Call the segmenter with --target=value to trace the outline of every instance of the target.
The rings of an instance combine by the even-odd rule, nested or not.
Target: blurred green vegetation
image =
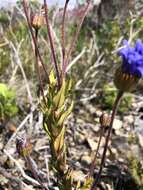
[[[16,96],[15,92],[7,87],[6,84],[2,83],[0,83],[0,121],[4,121],[16,115],[18,111],[18,106],[16,104]]]
[[[6,45],[1,48],[0,49],[0,75],[4,74],[4,72],[9,65],[10,63],[10,50],[8,46]]]
[[[9,22],[8,16],[5,11],[1,11],[0,14],[0,23],[3,24],[8,24]]]
[[[128,136],[128,142],[130,145],[134,144],[138,144],[138,138],[134,132],[132,133]]]
[[[136,185],[138,190],[142,190],[143,188],[143,170],[141,161],[136,157],[135,156],[131,156],[130,155],[129,160],[130,165],[129,163],[129,169],[132,176],[135,181]]]
[[[118,19],[114,20],[107,20],[99,25],[99,27],[94,26],[94,30],[90,22],[91,19],[89,15],[89,18],[86,18],[80,33],[74,54],[75,55],[82,51],[83,47],[89,48],[91,39],[93,38],[94,33],[97,46],[99,53],[97,53],[95,49],[95,55],[91,61],[94,64],[97,59],[99,54],[103,53],[106,60],[106,63],[105,67],[112,69],[111,64],[119,62],[119,58],[116,54],[112,54],[112,52],[115,48],[118,42],[121,37],[128,39],[129,36],[132,18],[128,18],[122,23],[119,22]],[[0,44],[4,42],[5,36],[9,40],[13,42],[14,44],[22,42],[20,53],[21,59],[27,76],[33,77],[34,73],[34,57],[31,44],[29,42],[29,35],[27,25],[24,20],[21,16],[19,17],[17,12],[17,17],[13,18],[11,23],[15,23],[12,25],[10,25],[8,14],[5,10],[1,10],[0,15],[0,23],[3,27],[7,26],[5,31],[0,40]],[[0,75],[4,74],[7,68],[10,63],[10,55],[11,51],[8,45],[7,46],[0,48],[0,61],[1,59],[0,68]],[[42,40],[39,41],[40,50],[44,56],[45,63],[49,63],[49,58],[50,56],[46,48],[41,48],[46,46],[43,40],[47,40],[46,27],[43,27],[39,34],[42,34]],[[90,59],[89,55],[85,53],[83,59],[79,60],[83,63],[77,64],[76,69],[74,66],[74,73],[78,72],[77,73],[78,79],[83,77],[85,69],[90,66],[84,61]],[[78,24],[73,24],[71,23],[68,27],[67,34],[68,36],[67,45],[70,40]],[[135,31],[140,28],[143,28],[143,18],[139,16],[134,22],[133,27]],[[33,10],[39,10],[39,5],[37,2],[31,5]],[[139,31],[138,37],[142,38],[143,38],[143,33]],[[59,31],[59,27],[57,26],[56,31],[59,38],[60,36]],[[54,11],[54,7],[53,10],[50,10],[50,16],[51,18]],[[21,2],[19,2],[17,6],[21,7]],[[137,39],[136,35],[133,40]],[[29,52],[31,53],[29,57]]]
[[[100,104],[104,106],[105,109],[110,110],[112,109],[113,105],[114,102],[117,94],[117,91],[115,87],[111,85],[107,84],[103,86],[103,92],[102,90],[103,95],[101,99],[100,100]],[[128,111],[128,110],[132,103],[132,97],[131,95],[127,95],[123,97],[120,104],[118,111],[118,112],[122,114],[127,111]]]
[[[111,53],[114,49],[117,44],[118,41],[121,36],[121,28],[117,20],[110,20],[103,23],[102,24],[95,32],[96,34],[98,47],[100,51],[104,51],[104,52],[107,56],[111,55]]]
[[[132,20],[134,18],[127,18],[122,24],[117,20],[109,20],[101,23],[99,27],[92,27],[88,22],[91,18],[85,19],[85,21],[80,33],[77,44],[75,52],[72,54],[76,55],[82,51],[83,47],[89,48],[91,39],[93,38],[93,34],[95,35],[97,48],[99,52],[97,53],[95,49],[95,54],[92,59],[90,65],[94,64],[100,54],[104,53],[106,61],[106,66],[99,68],[99,73],[104,71],[104,75],[102,75],[98,74],[97,78],[100,76],[105,76],[106,80],[108,84],[106,70],[110,71],[113,67],[113,63],[119,63],[119,58],[116,54],[112,54],[112,52],[115,48],[120,38],[128,39],[129,37]],[[5,43],[5,38],[13,42],[16,47],[20,43],[21,43],[19,55],[26,75],[29,80],[33,80],[35,85],[36,77],[35,65],[34,55],[30,41],[29,34],[26,22],[22,18],[18,19],[18,15],[12,23],[14,24],[10,26],[10,21],[7,12],[1,9],[0,14],[0,24],[3,29],[2,33],[0,33],[0,77],[5,79],[5,81],[10,79],[5,77],[7,72],[11,74],[12,71],[10,66],[11,62],[11,52],[12,50],[8,44],[3,46],[1,44]],[[18,113],[18,107],[16,103],[16,95],[14,91],[9,89],[4,83],[0,83],[0,120],[5,120],[14,116]],[[117,90],[113,85],[105,84],[103,87],[103,81],[100,81],[102,87],[102,95],[100,98],[98,103],[104,106],[103,109],[111,110],[116,96]],[[140,168],[140,162],[135,158],[130,158],[130,169],[131,173],[135,180],[138,186],[139,190],[143,190],[143,172]],[[77,63],[73,70],[73,79],[82,79],[85,72],[89,67],[88,59],[90,59],[90,54],[85,54]],[[43,56],[45,63],[48,64],[49,62],[48,69],[50,66],[49,60],[51,60],[49,50],[45,45],[47,38],[46,26],[45,28],[44,26],[40,32],[42,36],[39,41],[40,52]],[[143,25],[143,17],[140,17],[134,20],[133,27],[134,33],[139,29],[141,30],[138,35],[134,36],[133,41],[139,38],[143,39],[143,31],[142,33]],[[125,95],[122,100],[118,112],[122,114],[127,111],[131,105],[132,101],[132,95]],[[67,45],[70,40],[77,26],[71,24],[68,30],[68,40]],[[89,82],[89,86],[91,89],[95,82],[96,76],[92,82],[93,83]],[[39,5],[35,3],[32,7],[32,9],[39,9]],[[129,140],[131,144],[134,139],[130,138]],[[19,1],[18,5],[21,6],[21,1]],[[56,29],[59,31],[59,24]],[[50,13],[50,18],[52,15],[52,10]],[[21,72],[18,70],[17,75]],[[58,33],[58,37],[61,35],[56,31]],[[105,67],[110,68],[106,69]],[[88,81],[88,77],[86,80]]]
[[[128,40],[131,23],[132,18],[127,18],[127,20],[120,24],[118,20],[109,20],[101,23],[99,27],[94,27],[94,31],[90,23],[90,17],[85,20],[83,26],[80,32],[75,52],[72,54],[76,55],[82,51],[83,47],[89,48],[92,39],[94,35],[99,53],[97,53],[95,49],[95,55],[92,57],[90,65],[94,64],[97,59],[99,54],[104,53],[104,59],[107,61],[103,68],[99,68],[98,72],[104,72],[112,70],[113,66],[113,62],[118,63],[120,58],[115,54],[110,54],[115,48],[121,36]],[[9,24],[3,34],[2,38],[0,40],[0,44],[5,42],[4,40],[5,36],[8,40],[13,42],[17,47],[17,44],[21,43],[19,54],[25,72],[28,79],[35,81],[36,77],[35,62],[34,54],[32,50],[32,46],[29,39],[29,34],[28,30],[27,25],[22,17],[18,18],[11,23],[15,23],[14,25],[10,25],[6,11],[0,11],[0,24],[5,27],[4,23]],[[11,61],[11,49],[8,45],[4,45],[0,50],[0,74],[3,78],[8,71]],[[73,74],[72,75],[75,80],[83,78],[85,71],[89,68],[89,64],[86,60],[90,59],[90,54],[86,53],[78,62],[75,67],[71,70]],[[105,85],[102,90],[103,97],[100,103],[106,107],[106,109],[111,109],[116,93],[116,89],[108,85]],[[49,64],[50,56],[48,48],[45,48],[45,43],[47,43],[47,38],[46,27],[43,27],[40,31],[41,38],[39,39],[39,43],[40,51],[43,56],[44,62],[48,64],[48,68],[50,68],[51,64],[50,62]],[[123,98],[119,111],[121,113],[126,112],[131,104],[132,100],[132,96],[128,96]],[[67,33],[69,37],[67,43],[71,40],[72,35],[75,31],[77,24],[73,24],[71,23],[69,27]],[[143,18],[139,18],[134,21],[133,27],[135,31],[139,28],[143,27]],[[87,77],[86,81],[90,88],[94,85],[94,81],[95,80],[91,81]],[[104,77],[107,83],[112,78],[108,78],[105,74],[99,74],[98,77]],[[58,37],[60,37],[59,28],[57,26],[56,30]],[[36,3],[32,8],[38,10],[39,8]],[[19,69],[16,74],[22,74]],[[50,16],[51,16],[53,10],[50,10]],[[140,31],[139,36],[140,37],[143,35]],[[102,81],[100,81],[100,88],[102,84]],[[12,70],[10,70],[11,75]],[[21,3],[18,4],[21,6]]]

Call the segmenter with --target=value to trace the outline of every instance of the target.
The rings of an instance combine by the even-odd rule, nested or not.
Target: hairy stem
[[[122,96],[123,96],[123,92],[121,91],[119,91],[116,98],[112,111],[110,126],[108,130],[107,138],[106,139],[105,145],[102,157],[99,171],[91,187],[91,190],[95,190],[97,186],[100,179],[103,168],[105,162],[107,149],[108,149],[108,145],[110,138],[111,133],[114,120],[117,110],[118,107]]]

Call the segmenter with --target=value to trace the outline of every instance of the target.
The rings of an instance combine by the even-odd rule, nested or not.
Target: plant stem
[[[35,51],[36,63],[36,67],[38,75],[38,77],[40,85],[40,91],[41,91],[44,102],[46,103],[45,97],[44,94],[43,84],[40,71],[39,66],[38,53],[36,48],[35,47]],[[36,45],[38,42],[38,30],[39,29],[35,30],[35,35]]]
[[[66,0],[63,13],[62,22],[61,35],[62,45],[61,43],[62,47],[62,52],[63,60],[63,64],[64,66],[65,56],[65,52],[66,54],[65,50],[66,52],[65,47],[65,17],[67,8],[69,1],[70,0]]]
[[[24,11],[27,21],[28,25],[32,38],[34,45],[36,51],[40,61],[46,74],[46,75],[48,82],[49,83],[50,83],[48,74],[44,65],[44,63],[42,59],[41,55],[38,48],[36,40],[34,33],[32,29],[31,23],[28,13],[28,8],[26,0],[23,0],[23,5]]]
[[[47,4],[46,0],[44,0],[44,5],[45,13],[45,17],[47,29],[49,41],[50,43],[51,51],[54,63],[55,70],[58,84],[59,89],[61,85],[61,83],[60,76],[58,66],[56,57],[55,52],[53,41],[51,33],[50,24],[49,25],[48,11]]]
[[[69,59],[74,48],[78,38],[79,33],[85,17],[87,14],[89,7],[91,1],[89,0],[87,3],[87,4],[83,12],[83,14],[79,24],[76,31],[75,30],[75,34],[73,34],[73,36],[70,47],[67,53],[66,60],[65,58],[64,64],[62,69],[62,73],[63,77],[64,78],[66,74],[66,69],[68,65],[69,61]]]
[[[123,92],[121,91],[119,91],[116,98],[115,102],[113,106],[111,118],[110,127],[109,127],[107,136],[104,149],[102,157],[99,171],[91,187],[91,190],[95,190],[97,186],[100,179],[103,168],[105,162],[107,149],[108,149],[108,145],[110,138],[111,133],[114,120],[117,110],[118,107],[122,96],[123,96]]]
[[[102,137],[103,137],[104,132],[104,128],[102,125],[102,127],[99,139],[98,144],[94,158],[89,171],[89,176],[92,176],[94,171],[95,165],[96,160],[99,149]]]

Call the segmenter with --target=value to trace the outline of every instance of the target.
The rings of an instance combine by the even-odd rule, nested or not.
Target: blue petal
[[[123,45],[128,46],[129,44],[128,40],[124,39],[126,40],[123,40]]]
[[[143,44],[141,40],[139,38],[136,42],[135,49],[139,54],[143,55]]]
[[[135,76],[143,77],[143,42],[142,44],[141,40],[137,40],[135,46],[136,47],[131,47],[128,42],[129,41],[125,40],[123,42],[124,46],[123,48],[119,50],[118,54],[122,57],[122,68],[123,72],[134,75]]]

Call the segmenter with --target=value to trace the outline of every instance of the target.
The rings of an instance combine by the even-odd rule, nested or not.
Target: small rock
[[[100,128],[99,129],[99,125],[95,125],[92,127],[92,131],[96,133],[98,133]]]
[[[122,122],[121,120],[117,119],[115,119],[113,124],[113,128],[116,130],[120,130],[118,129],[122,128],[123,123]]]
[[[128,153],[130,150],[130,144],[129,146],[127,137],[122,137],[120,136],[115,139],[114,140],[113,142],[112,140],[112,147],[113,145],[116,149],[117,148],[118,151],[122,153],[126,153],[124,152]]]
[[[80,170],[81,171],[73,171],[72,176],[74,180],[75,181],[79,181],[84,182],[85,178],[85,177],[84,173]]]
[[[86,139],[88,144],[92,151],[96,150],[98,145],[98,143],[93,140],[94,139],[88,138]]]
[[[8,158],[7,159],[7,155],[3,154],[0,154],[0,164],[1,166],[4,165],[4,164]]]
[[[26,187],[23,187],[22,190],[34,190],[32,185],[26,185]]]
[[[111,148],[112,155],[113,154],[117,156],[118,154],[117,149],[115,148]]]
[[[107,184],[106,185],[107,190],[112,190],[112,189],[111,185]]]
[[[0,174],[0,179],[1,185],[7,184],[8,182],[8,180],[5,176],[1,175]]]
[[[99,153],[99,157],[101,157],[103,155],[104,147],[101,147],[98,152]],[[107,148],[106,156],[108,157],[110,154],[109,148],[108,150]]]
[[[20,158],[17,160],[21,167],[24,168],[25,166],[25,160]]]
[[[137,136],[139,144],[143,149],[143,136],[138,133]]]
[[[134,117],[131,115],[127,116],[125,116],[124,119],[125,122],[130,124],[134,122]]]
[[[143,136],[143,120],[139,118],[138,117],[135,121],[135,132],[136,132]]]
[[[45,145],[47,142],[47,136],[46,138],[42,138],[38,139],[35,145],[34,149],[37,151],[40,149],[41,149],[41,147],[45,146]]]
[[[1,141],[0,144],[0,150],[2,150],[4,145]]]
[[[82,144],[85,140],[85,135],[84,135],[80,133],[76,135],[76,140],[78,144]]]
[[[92,104],[86,104],[85,107],[86,105],[86,110],[90,112],[92,114],[96,113],[96,109],[93,105],[92,107]]]
[[[81,158],[81,163],[84,165],[90,165],[92,160],[91,157],[92,156],[87,155],[83,155]]]
[[[134,155],[141,156],[141,152],[139,146],[137,145],[132,145],[131,148],[131,153],[132,151]]]
[[[119,157],[118,160],[120,163],[124,163],[125,162],[124,158]]]
[[[96,110],[96,114],[98,118],[99,117],[102,115],[102,111],[100,110]],[[98,120],[99,122],[99,119]]]

